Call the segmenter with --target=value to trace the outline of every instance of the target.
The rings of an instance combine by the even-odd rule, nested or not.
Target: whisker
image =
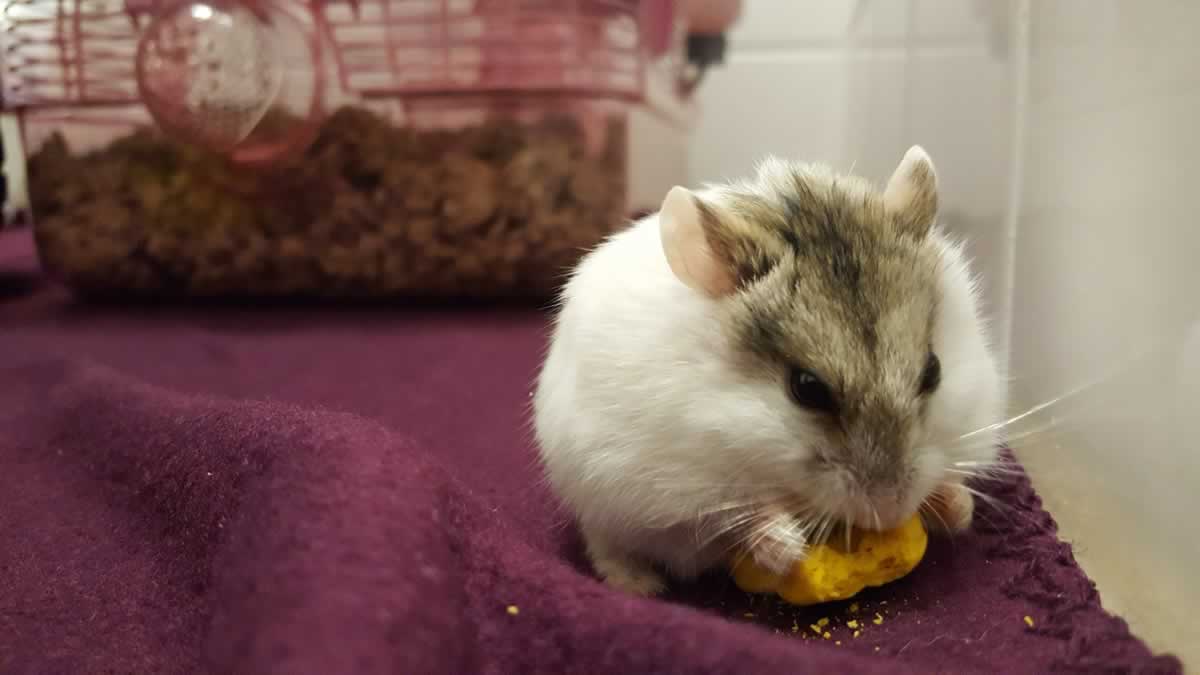
[[[1182,344],[1186,338],[1186,332],[1191,328],[1185,324],[1182,332],[1178,329],[1170,331],[1171,335],[1155,341],[1132,356],[1121,361],[1118,365],[1083,383],[1068,390],[1064,394],[1049,399],[1003,421],[988,425],[962,435],[960,440],[1007,427],[1057,405],[1074,400],[1080,395],[1140,366],[1147,359],[1169,347]]]
[[[720,520],[711,535],[702,541],[702,545],[706,546],[726,535],[742,530],[748,523],[752,523],[761,516],[756,508],[748,508],[745,512],[738,514],[732,518]],[[766,527],[761,522],[748,530],[746,534],[733,540],[730,547],[742,545],[761,527]]]
[[[1001,458],[996,460],[986,461],[970,460],[955,462],[953,464],[954,466],[979,467],[988,467],[1008,464],[1019,468],[1019,463],[1014,460],[1005,458]]]
[[[1016,510],[1014,507],[990,495],[968,486],[961,486],[967,491],[975,497],[983,501],[997,513],[1002,516],[1012,525],[1019,520],[1025,523],[1029,523],[1033,522],[1033,516],[1024,512]],[[996,524],[988,519],[988,523],[993,526]],[[983,514],[977,510],[976,514],[983,517]]]
[[[747,535],[736,540],[729,546],[729,550],[736,549],[740,549],[735,560],[735,565],[740,564],[754,549],[762,540],[765,537],[766,529],[765,525],[760,524],[751,529]]]
[[[701,518],[740,509],[752,507],[760,503],[760,500],[750,499],[739,499],[737,500],[729,500],[725,502],[721,502],[712,506],[700,508],[697,513]]]
[[[976,470],[974,471],[948,468],[943,470],[950,474],[963,476],[968,478],[995,481],[1002,480],[1011,477],[1024,475],[1020,470]]]
[[[1005,466],[997,464],[981,464],[974,466],[965,466],[956,464],[946,468],[946,471],[963,475],[994,477],[1005,476],[1019,476],[1024,474],[1023,470],[1019,465]]]
[[[923,511],[935,517],[942,525],[945,531],[949,532],[951,529],[948,523],[939,512],[935,505],[923,502],[917,511]],[[938,499],[940,502],[940,495]]]
[[[979,490],[963,484],[962,488],[977,498],[982,500],[989,505],[998,509],[1003,508],[1007,509],[1011,507],[998,499]]]
[[[833,528],[836,523],[834,518],[829,514],[825,514],[822,518],[822,523],[820,531],[816,538],[816,543],[821,544],[826,543],[832,533]]]
[[[713,532],[703,539],[699,538],[700,530],[697,531],[697,539],[700,548],[705,548],[724,536],[739,529],[754,518],[756,514],[752,512],[747,512],[734,518],[720,522],[719,526],[713,528]]]

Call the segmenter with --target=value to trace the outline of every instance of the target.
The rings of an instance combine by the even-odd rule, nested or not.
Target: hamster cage
[[[630,114],[651,109],[686,126],[683,79],[685,27],[673,0],[5,0],[0,25],[0,106],[19,139],[38,252],[46,268],[84,295],[324,297],[546,295],[582,252],[622,225],[628,214]]]

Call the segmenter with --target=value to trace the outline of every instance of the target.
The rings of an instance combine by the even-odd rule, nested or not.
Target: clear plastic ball
[[[181,141],[201,146],[241,162],[269,162],[309,142],[322,115],[323,81],[319,43],[310,18],[295,13],[298,2],[285,4],[261,0],[199,2],[187,0],[168,6],[153,17],[140,38],[136,65],[140,94],[156,123],[165,133]]]

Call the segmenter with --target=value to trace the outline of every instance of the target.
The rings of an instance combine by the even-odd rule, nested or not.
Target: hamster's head
[[[712,324],[724,332],[729,386],[715,399],[730,412],[724,433],[747,481],[793,500],[818,516],[867,528],[891,528],[913,514],[943,482],[960,482],[963,472],[996,459],[996,435],[990,428],[1001,414],[1001,383],[979,313],[976,287],[961,249],[934,225],[938,202],[936,173],[926,153],[916,146],[907,153],[882,192],[860,178],[835,175],[823,167],[767,159],[752,180],[693,192],[675,187],[664,202],[659,218],[664,254],[673,273],[694,292],[711,298]]]

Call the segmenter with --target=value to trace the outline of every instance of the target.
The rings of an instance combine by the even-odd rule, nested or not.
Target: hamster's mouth
[[[832,528],[823,543],[833,549],[845,553],[852,553],[858,550],[860,542],[866,529],[840,522]]]
[[[894,529],[904,523],[915,513],[915,509],[908,509],[896,499],[857,499],[848,505],[842,521],[853,528],[870,531],[886,531]]]

